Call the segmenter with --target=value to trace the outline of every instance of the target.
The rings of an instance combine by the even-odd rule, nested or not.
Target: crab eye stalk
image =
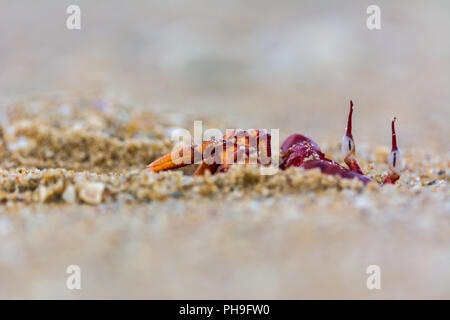
[[[401,152],[398,148],[397,143],[395,128],[395,124],[396,118],[394,117],[392,121],[392,149],[388,159],[389,167],[393,172],[399,176],[400,176],[402,168],[402,157]]]
[[[347,126],[346,131],[346,135],[349,135],[347,136],[352,137],[352,116],[354,107],[353,102],[354,101],[350,100],[350,108],[348,118]]]
[[[402,168],[402,156],[400,150],[393,150],[395,151],[391,151],[388,161],[390,170],[391,170],[396,174],[399,176],[400,176]]]
[[[394,184],[399,178],[401,174],[402,168],[402,158],[401,151],[398,149],[395,128],[395,124],[396,118],[394,117],[392,121],[392,149],[388,159],[388,162],[390,171],[384,180],[384,183],[390,183]]]
[[[398,150],[396,135],[395,128],[396,117],[395,116],[392,120],[391,124],[392,134],[392,151],[397,150]]]
[[[355,145],[352,134],[352,122],[353,106],[353,102],[354,101],[350,100],[350,108],[348,116],[348,120],[346,129],[346,133],[344,135],[342,139],[341,151],[342,151],[344,157],[346,158],[352,155],[355,151]]]
[[[353,139],[352,132],[352,125],[353,103],[350,99],[350,107],[347,124],[346,131],[342,139],[341,150],[343,154],[345,163],[346,163],[350,170],[354,171],[360,174],[364,174],[363,173],[357,161],[354,157],[355,151],[355,143]]]
[[[352,138],[346,135],[344,135],[342,139],[341,151],[344,157],[346,158],[354,154],[355,150],[355,146],[354,142]]]

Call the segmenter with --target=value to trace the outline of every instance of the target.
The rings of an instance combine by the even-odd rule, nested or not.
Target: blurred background
[[[417,188],[385,188],[359,193],[349,191],[321,193],[308,192],[292,196],[237,201],[232,198],[217,202],[213,200],[174,200],[133,205],[112,202],[98,206],[55,204],[6,204],[0,206],[0,298],[235,298],[448,298],[450,293],[449,216],[450,205],[448,188],[450,92],[450,2],[398,0],[309,1],[229,0],[90,1],[0,0],[0,125],[8,122],[1,111],[18,98],[33,109],[34,97],[89,97],[123,101],[128,105],[163,113],[168,110],[189,115],[189,119],[216,119],[234,128],[280,128],[281,139],[293,132],[305,133],[323,146],[339,146],[346,124],[349,100],[353,98],[356,108],[353,129],[358,151],[366,155],[379,146],[390,147],[390,119],[397,115],[399,144],[413,163],[406,179],[417,181]],[[65,269],[68,264],[80,264],[83,271],[83,291],[67,291]],[[382,291],[367,291],[365,267],[370,264],[381,264],[383,274]],[[68,30],[66,7],[75,3],[81,7],[81,30]],[[367,30],[367,7],[373,3],[381,7],[381,30]],[[421,186],[419,176],[431,179],[438,170],[436,162],[442,167],[440,188]],[[433,172],[429,177],[419,170],[424,159],[433,164],[422,171]],[[421,151],[420,156],[413,162],[415,151]]]
[[[321,142],[339,142],[343,132],[349,99],[354,99],[357,109],[355,115],[355,136],[358,146],[366,142],[389,145],[389,122],[392,116],[397,116],[400,145],[405,148],[450,149],[448,144],[450,46],[448,40],[450,3],[446,1],[375,1],[381,8],[381,30],[368,30],[366,26],[367,8],[374,1],[101,1],[1,1],[0,38],[0,93],[3,98],[61,93],[120,97],[145,106],[180,110],[224,119],[236,127],[280,128],[282,137],[292,132],[302,132]],[[66,25],[66,9],[72,3],[81,7],[81,30],[67,30]]]

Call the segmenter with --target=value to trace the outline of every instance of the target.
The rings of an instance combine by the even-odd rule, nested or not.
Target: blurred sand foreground
[[[66,8],[71,2],[28,1],[19,3],[0,0],[0,298],[450,298],[450,256],[449,125],[450,46],[448,40],[450,4],[446,1],[428,3],[417,1],[377,1],[382,10],[382,31],[368,31],[365,25],[365,10],[371,3],[363,1],[318,2],[314,1],[226,1],[79,1],[83,16],[81,31],[69,31],[65,28]],[[407,165],[398,185],[366,188],[310,172],[290,171],[265,179],[242,167],[226,174],[194,180],[180,172],[153,176],[142,171],[148,162],[171,149],[170,132],[179,127],[193,130],[193,120],[202,120],[207,128],[278,128],[282,139],[292,132],[301,132],[313,138],[334,159],[342,161],[339,149],[350,98],[355,101],[354,132],[359,158],[366,173],[377,180],[385,171],[390,142],[389,120],[398,116],[398,138]],[[82,290],[66,289],[66,267],[78,264],[82,273]],[[368,290],[366,269],[370,264],[381,267],[381,290]],[[91,199],[85,185],[101,188],[101,198]]]

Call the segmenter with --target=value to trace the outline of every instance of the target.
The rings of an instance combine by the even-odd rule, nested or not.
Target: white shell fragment
[[[76,190],[74,186],[72,185],[68,185],[70,186],[67,186],[63,194],[62,193],[62,198],[65,202],[70,203],[75,203],[76,201]]]
[[[50,198],[51,194],[48,189],[44,186],[41,186],[39,189],[39,198],[41,202],[45,202],[46,201]]]
[[[94,205],[99,204],[102,202],[103,194],[105,188],[105,184],[101,182],[89,182],[82,184],[80,188],[79,195],[80,199],[85,202]]]

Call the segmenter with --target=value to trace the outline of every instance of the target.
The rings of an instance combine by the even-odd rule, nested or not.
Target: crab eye
[[[398,175],[402,174],[401,173],[402,167],[402,156],[400,150],[392,150],[390,154],[388,160],[389,168]]]
[[[342,141],[341,150],[344,156],[345,157],[354,152],[355,150],[355,145],[353,139],[347,135],[344,135],[342,139]]]

